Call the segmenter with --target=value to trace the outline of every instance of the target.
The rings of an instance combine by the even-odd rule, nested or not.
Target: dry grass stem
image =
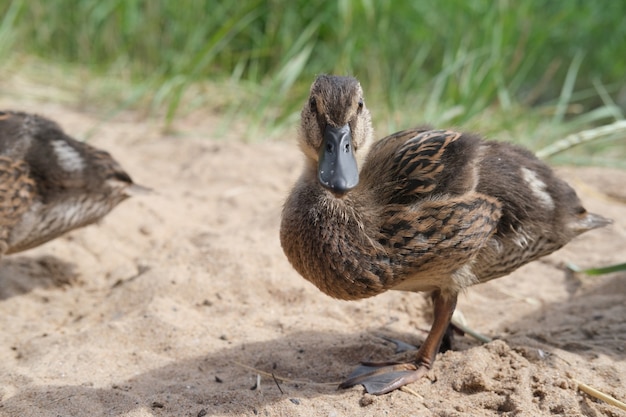
[[[465,333],[483,343],[488,343],[492,341],[492,339],[475,331],[469,327],[462,323],[460,321],[453,317],[451,321],[452,324]]]
[[[403,386],[399,389],[402,391],[410,394],[420,399],[420,400],[424,400],[424,398],[419,394],[417,392],[406,386]]]
[[[340,384],[340,382],[330,382],[324,383],[316,382],[308,380],[297,380],[279,376],[273,373],[266,372],[261,370],[244,364],[239,362],[233,362],[234,364],[243,368],[254,372],[260,375],[266,376],[272,378],[276,381],[281,381],[286,383],[301,384],[317,385],[322,386],[336,386]]]
[[[621,120],[611,124],[587,130],[570,135],[536,152],[536,155],[540,158],[544,159],[569,149],[575,146],[602,138],[619,135],[626,137],[626,120]]]
[[[595,389],[575,379],[572,380],[578,385],[578,389],[584,392],[590,396],[603,401],[609,404],[619,408],[622,410],[626,411],[626,404],[620,401],[609,395]]]

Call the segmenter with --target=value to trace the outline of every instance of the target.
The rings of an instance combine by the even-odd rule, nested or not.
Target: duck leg
[[[438,290],[433,294],[434,308],[434,321],[428,336],[417,352],[415,361],[411,363],[363,363],[353,371],[346,381],[340,384],[339,388],[348,388],[361,383],[368,393],[377,395],[384,394],[416,381],[423,377],[431,368],[434,362],[442,340],[450,323],[456,305],[457,295],[443,295]]]

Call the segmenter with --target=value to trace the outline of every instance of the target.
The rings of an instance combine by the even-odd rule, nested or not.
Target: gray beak
[[[351,141],[351,133],[350,128],[347,124],[340,127],[326,126],[324,133],[322,146],[320,150],[318,169],[318,178],[321,184],[332,192],[337,195],[343,195],[358,185],[359,177],[359,173]]]

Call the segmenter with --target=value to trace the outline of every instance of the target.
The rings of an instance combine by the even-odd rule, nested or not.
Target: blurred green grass
[[[626,102],[626,1],[599,2],[535,0],[457,0],[396,2],[369,0],[314,1],[310,0],[173,1],[163,0],[6,0],[0,3],[0,68],[28,71],[30,56],[64,69],[60,72],[81,78],[80,83],[90,95],[89,100],[111,99],[120,106],[130,106],[161,115],[168,126],[179,115],[202,107],[218,113],[226,126],[243,118],[250,127],[250,137],[282,134],[296,123],[300,106],[315,75],[322,73],[352,74],[362,82],[379,131],[387,132],[425,122],[480,130],[489,135],[496,133],[538,149],[570,132],[623,119]],[[625,155],[623,140],[613,138],[592,148],[602,154],[611,153],[614,165],[621,165]],[[50,83],[63,83],[64,76],[46,79]],[[572,160],[590,153],[586,146]]]

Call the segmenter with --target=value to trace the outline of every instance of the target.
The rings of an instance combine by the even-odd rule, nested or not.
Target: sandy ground
[[[111,151],[137,182],[155,189],[157,193],[125,201],[100,224],[79,230],[31,251],[2,258],[0,270],[0,415],[7,416],[431,416],[626,416],[626,412],[580,393],[576,379],[626,401],[626,273],[589,278],[565,272],[563,263],[570,261],[585,267],[626,262],[626,172],[593,168],[559,170],[577,189],[589,209],[615,219],[614,226],[585,235],[557,253],[525,267],[507,277],[473,288],[461,297],[459,308],[470,326],[496,340],[485,345],[467,336],[456,338],[455,350],[440,355],[429,377],[409,386],[413,392],[401,391],[378,397],[365,394],[362,386],[340,391],[335,386],[361,360],[403,359],[408,354],[395,354],[395,347],[381,335],[419,344],[429,328],[430,310],[422,295],[395,292],[358,302],[335,301],[295,274],[283,254],[278,239],[281,204],[299,172],[301,159],[294,142],[246,144],[210,133],[211,120],[190,117],[187,136],[163,136],[153,124],[135,121],[128,114],[103,124],[96,117],[50,104],[29,103],[18,106],[3,99],[2,106],[37,112],[58,120],[68,132],[79,137],[95,128],[91,143]]]

